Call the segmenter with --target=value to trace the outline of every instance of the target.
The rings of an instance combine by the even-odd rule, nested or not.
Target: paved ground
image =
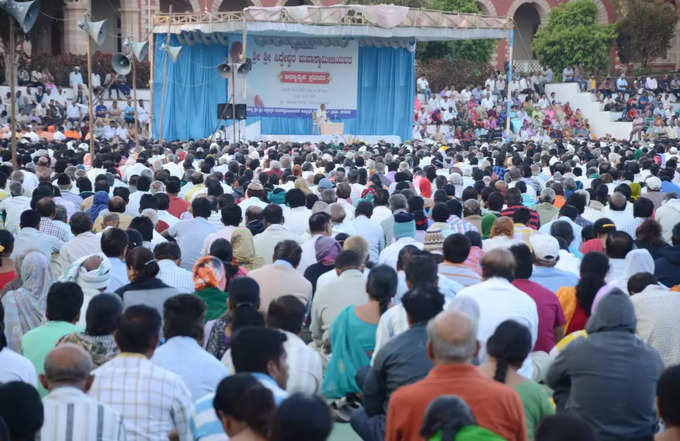
[[[330,437],[329,436],[329,441],[361,441],[361,439],[352,429],[349,423],[338,423],[336,422]]]

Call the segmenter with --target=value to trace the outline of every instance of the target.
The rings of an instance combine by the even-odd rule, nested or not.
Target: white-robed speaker
[[[84,21],[78,23],[78,26],[90,36],[97,46],[101,46],[106,39],[109,27],[108,20],[104,20],[95,22],[91,21],[88,14],[85,14]]]
[[[25,33],[29,32],[37,20],[39,13],[39,5],[37,0],[23,2],[19,2],[12,0],[0,0],[0,8],[4,10],[15,19],[23,31]]]
[[[129,74],[132,68],[130,58],[122,53],[116,53],[112,58],[112,67],[115,72],[119,75],[125,75]]]
[[[161,47],[161,49],[168,53],[174,64],[174,62],[176,62],[179,56],[181,51],[184,48],[181,46],[171,46],[164,44]]]
[[[217,70],[220,77],[226,79],[230,76],[231,70],[231,66],[225,61],[217,66]]]

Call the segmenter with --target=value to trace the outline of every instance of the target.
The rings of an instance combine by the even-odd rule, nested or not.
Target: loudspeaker
[[[108,20],[104,20],[95,22],[90,21],[89,15],[85,13],[83,22],[78,23],[78,26],[90,36],[97,46],[101,46],[106,39],[108,32],[109,25],[108,24]]]
[[[217,105],[217,109],[218,119],[225,120],[232,120],[234,115],[233,116],[232,103],[221,103]],[[236,120],[247,120],[247,108],[246,104],[236,104]]]
[[[4,9],[5,11],[15,19],[25,34],[29,32],[37,20],[39,13],[39,5],[37,0],[25,2],[19,2],[12,0],[0,0],[0,8]]]
[[[242,74],[246,74],[250,72],[252,68],[252,62],[250,58],[247,58],[245,62],[240,65],[238,69],[238,73]]]
[[[138,61],[142,62],[147,58],[148,54],[148,41],[133,42],[129,40],[126,40],[125,45]]]
[[[122,53],[116,53],[112,58],[112,67],[115,72],[120,75],[126,75],[130,72],[132,67],[130,58]]]
[[[178,58],[183,47],[181,46],[171,46],[164,44],[162,44],[161,49],[165,51],[169,55],[173,62],[173,63],[177,61]]]
[[[220,77],[225,79],[229,78],[231,71],[231,66],[227,63],[229,62],[225,61],[217,66],[217,70]]]

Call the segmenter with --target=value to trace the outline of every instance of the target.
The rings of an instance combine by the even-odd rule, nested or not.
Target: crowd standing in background
[[[680,178],[677,141],[664,137],[637,141],[594,140],[582,135],[552,136],[569,129],[550,124],[548,137],[485,138],[478,133],[442,142],[424,138],[401,144],[342,144],[278,142],[214,143],[205,140],[157,144],[143,140],[139,149],[121,137],[98,139],[94,155],[76,138],[20,142],[16,165],[11,165],[8,140],[0,140],[0,440],[218,440],[323,441],[339,429],[367,441],[467,440],[546,441],[671,441],[680,439],[680,324]],[[495,77],[483,93],[471,91],[455,104],[470,115],[505,111]],[[510,87],[521,95],[542,94],[549,72],[542,78]],[[426,98],[456,100],[456,92]],[[432,94],[420,78],[417,86],[424,96]],[[546,112],[565,108],[547,100]],[[515,110],[526,113],[529,100]]]

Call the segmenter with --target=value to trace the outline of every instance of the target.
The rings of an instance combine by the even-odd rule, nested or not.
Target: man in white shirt
[[[20,231],[15,237],[14,248],[11,257],[14,261],[25,255],[27,251],[37,249],[49,257],[54,253],[59,251],[64,244],[64,242],[51,235],[45,234],[39,231],[40,222],[40,218],[37,212],[29,209],[20,214]]]
[[[127,439],[138,440],[166,440],[171,431],[176,431],[179,441],[192,441],[192,437],[189,424],[193,407],[191,393],[180,376],[149,361],[160,341],[161,316],[154,308],[144,305],[134,305],[127,308],[121,316],[115,338],[121,354],[91,372],[96,377],[89,392],[89,396],[109,405],[123,417]],[[185,357],[181,363],[189,362]]]
[[[178,245],[174,242],[166,241],[166,242],[156,245],[153,251],[155,258],[160,270],[156,277],[169,286],[177,289],[182,292],[191,293],[195,292],[192,272],[180,267],[181,261],[181,251]]]
[[[75,66],[73,71],[70,72],[69,77],[69,85],[74,91],[73,90],[74,96],[77,91],[78,87],[83,84],[83,79],[80,70],[80,66]]]
[[[0,384],[16,381],[25,382],[37,388],[38,382],[37,374],[33,364],[29,359],[9,348],[4,333],[4,318],[1,303],[0,305],[0,321]]]
[[[246,190],[246,198],[238,204],[244,214],[249,206],[256,206],[263,209],[268,205],[264,201],[265,195],[264,188],[260,182],[256,180],[251,181]]]
[[[180,377],[191,393],[193,402],[207,394],[214,392],[221,380],[230,374],[226,366],[202,348],[204,326],[206,310],[205,302],[200,298],[192,294],[183,294],[172,297],[165,301],[163,308],[164,312],[164,334],[166,341],[163,345],[156,349],[151,360],[154,364],[165,368],[175,373]]]
[[[71,264],[81,257],[101,252],[101,247],[100,245],[101,239],[100,235],[92,232],[92,222],[88,213],[78,212],[73,215],[69,222],[71,230],[75,237],[71,240],[63,245],[60,251],[56,267],[58,277]]]
[[[218,239],[224,239],[230,242],[232,233],[240,224],[242,220],[242,214],[241,209],[238,205],[232,204],[234,205],[227,205],[221,209],[221,220],[224,227],[214,233],[210,234],[205,238],[201,251],[201,257],[210,254],[210,248],[213,242]]]
[[[59,441],[97,439],[112,441],[122,441],[126,439],[125,427],[120,414],[111,407],[94,399],[86,394],[92,385],[94,378],[90,372],[93,366],[91,356],[82,347],[69,343],[65,343],[58,346],[47,354],[45,361],[45,374],[41,375],[41,383],[50,392],[43,398],[44,415],[45,419],[41,431],[41,439]]]
[[[404,246],[409,245],[413,245],[422,250],[424,246],[423,243],[416,241],[415,236],[416,231],[414,218],[411,214],[401,210],[394,215],[393,235],[395,242],[385,248],[379,255],[378,263],[390,266],[396,270],[398,257],[399,253]]]
[[[322,361],[319,353],[305,344],[303,340],[299,337],[306,312],[306,307],[296,296],[286,295],[273,300],[270,304],[267,314],[267,323],[268,327],[277,329],[284,333],[287,338],[284,344],[288,362],[289,374],[286,390],[289,394],[298,393],[317,395],[320,391],[323,378],[322,371]]]
[[[136,191],[132,192],[129,197],[128,202],[126,209],[126,214],[134,217],[140,215],[140,205],[141,197],[146,194],[150,193],[149,191],[151,183],[151,179],[145,175],[141,175],[138,179],[136,185]]]
[[[282,208],[274,204],[270,204],[265,207],[263,211],[263,216],[265,224],[265,229],[262,233],[258,234],[254,237],[255,253],[262,258],[265,264],[269,264],[273,262],[273,255],[276,245],[283,240],[292,240],[302,244],[301,236],[298,235],[288,230],[284,227],[284,220]]]
[[[512,285],[509,281],[514,277],[515,261],[513,255],[508,249],[496,248],[486,253],[482,259],[482,282],[465,288],[458,293],[458,297],[471,297],[479,304],[480,316],[478,332],[478,339],[482,345],[479,356],[481,362],[485,362],[487,357],[485,345],[488,338],[494,333],[497,326],[505,320],[515,320],[528,327],[531,334],[531,347],[533,348],[537,338],[538,324],[538,316],[536,304],[532,298]],[[531,357],[527,357],[522,367],[518,372],[531,379],[533,369],[531,361]]]
[[[127,268],[124,260],[128,247],[128,236],[124,230],[117,228],[108,228],[101,234],[101,250],[107,257],[111,264],[110,276],[106,291],[111,293],[130,282],[127,273]]]
[[[182,250],[183,256],[181,267],[191,271],[194,264],[201,256],[201,250],[205,240],[208,235],[217,231],[216,226],[210,223],[208,219],[211,213],[210,202],[205,197],[197,197],[192,202],[192,210],[194,218],[180,221],[163,232],[163,235],[167,237],[174,237]]]
[[[336,257],[335,264],[335,270],[339,276],[337,280],[317,290],[312,303],[310,331],[316,348],[321,350],[329,338],[328,333],[332,323],[340,312],[347,306],[361,304],[367,301],[366,285],[362,274],[364,263],[361,256],[357,252],[345,250]]]
[[[9,186],[10,193],[11,197],[4,199],[0,204],[0,211],[5,211],[5,229],[9,231],[10,233],[15,234],[19,231],[19,221],[21,213],[26,210],[30,209],[30,203],[31,199],[27,196],[23,196],[23,188],[21,182],[12,181]]]
[[[284,227],[290,231],[300,236],[304,235],[308,230],[308,223],[311,213],[311,212],[305,205],[306,199],[304,194],[301,190],[293,188],[286,193],[286,202],[289,208],[285,215]]]
[[[370,261],[377,262],[380,254],[385,247],[385,240],[384,233],[381,226],[377,223],[371,220],[373,213],[373,208],[370,202],[366,201],[360,201],[356,208],[353,224],[356,231],[368,241]]]

